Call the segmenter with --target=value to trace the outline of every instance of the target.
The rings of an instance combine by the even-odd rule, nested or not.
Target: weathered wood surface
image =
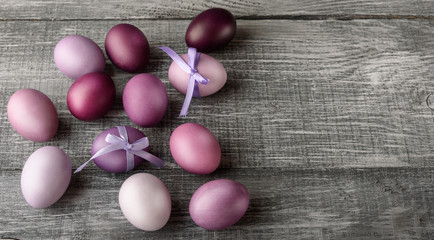
[[[26,1],[8,0],[2,0],[0,7],[0,19],[4,20],[19,19],[34,19],[57,20],[80,19],[174,19],[190,19],[205,9],[216,7],[228,8],[238,18],[306,18],[351,18],[392,17],[396,18],[433,17],[434,13],[434,4],[432,0],[384,0],[380,1],[374,0],[324,0],[320,1],[314,0],[299,1],[295,0],[273,0],[269,1],[257,0],[229,0],[205,1],[185,0],[181,1],[139,0],[120,1],[114,0],[100,0],[96,1],[82,0],[63,1],[51,0],[30,0]]]
[[[0,238],[39,239],[53,238],[100,239],[134,239],[139,238],[162,239],[285,239],[434,239],[433,204],[434,192],[433,113],[425,104],[426,95],[434,93],[434,29],[432,20],[434,5],[432,1],[365,1],[358,3],[346,1],[291,1],[250,3],[236,1],[160,3],[150,1],[141,3],[154,11],[145,11],[137,7],[139,0],[122,4],[106,1],[101,8],[89,5],[96,2],[8,1],[0,5],[0,116]],[[70,114],[66,105],[66,93],[72,81],[59,72],[53,61],[54,45],[63,37],[70,34],[81,34],[89,37],[102,47],[106,33],[114,24],[127,21],[143,30],[151,45],[151,59],[147,71],[159,77],[168,89],[169,108],[162,122],[155,127],[142,130],[149,136],[151,143],[150,151],[169,162],[161,171],[145,163],[135,171],[124,174],[108,174],[91,164],[79,174],[74,175],[67,193],[56,205],[44,210],[36,210],[27,205],[20,192],[20,175],[26,159],[35,150],[44,145],[57,145],[68,153],[75,168],[88,159],[93,139],[102,131],[117,125],[134,126],[123,111],[121,100],[122,88],[133,75],[118,70],[107,60],[106,72],[111,75],[117,85],[117,100],[112,110],[102,119],[92,122],[80,122]],[[166,75],[171,59],[154,47],[168,45],[179,53],[185,52],[184,34],[190,18],[202,10],[214,6],[226,7],[239,18],[237,36],[226,48],[210,54],[224,65],[228,73],[228,82],[222,90],[213,96],[194,100],[187,118],[177,118],[184,97],[170,86]],[[206,231],[195,225],[188,215],[188,202],[195,189],[205,182],[218,178],[227,178],[241,181],[249,190],[252,198],[250,208],[242,221],[225,231]],[[172,197],[173,210],[168,224],[158,232],[143,232],[130,225],[120,212],[117,196],[121,183],[131,174],[144,171],[150,172],[166,182]],[[48,143],[34,143],[19,136],[11,127],[7,119],[6,104],[12,93],[22,88],[35,88],[47,94],[57,107],[60,120],[58,135]],[[213,174],[199,177],[183,171],[171,158],[168,139],[175,127],[186,122],[197,122],[209,128],[219,140],[223,151],[221,167]],[[345,21],[333,20],[316,20],[332,14],[355,16],[359,14],[377,15],[377,19]],[[416,20],[401,19],[414,14]],[[380,19],[393,15],[393,19]]]

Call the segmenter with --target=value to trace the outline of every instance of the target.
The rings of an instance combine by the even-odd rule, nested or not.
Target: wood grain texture
[[[191,19],[203,10],[215,7],[222,7],[228,9],[238,18],[314,18],[318,17],[323,18],[351,18],[351,15],[356,15],[361,18],[384,17],[400,18],[400,14],[412,18],[416,16],[434,17],[434,3],[430,0],[384,0],[380,1],[372,0],[343,1],[339,0],[326,0],[322,1],[312,0],[301,1],[291,0],[273,0],[269,1],[251,0],[237,0],[197,1],[193,0],[167,1],[152,0],[148,1],[136,0],[123,1],[107,0],[96,0],[92,1],[86,0],[59,1],[53,0],[41,1],[37,0],[3,0],[0,6],[0,19],[4,20],[19,19],[42,19],[46,20],[109,19]]]
[[[26,239],[35,237],[62,239],[196,239],[373,239],[430,239],[434,237],[434,213],[432,207],[434,194],[425,187],[434,185],[433,170],[412,170],[396,168],[371,170],[335,170],[331,171],[275,169],[268,171],[261,169],[221,169],[209,175],[199,176],[188,174],[180,170],[154,170],[146,171],[157,176],[165,182],[171,194],[172,201],[172,215],[167,225],[157,232],[144,232],[133,227],[123,216],[117,203],[119,187],[126,178],[138,171],[122,174],[112,174],[88,170],[73,176],[73,182],[62,199],[50,208],[35,210],[26,204],[20,193],[19,178],[15,171],[2,171],[0,177],[3,191],[7,189],[7,194],[0,195],[1,203],[8,202],[8,207],[2,206],[3,212],[0,222],[2,229],[0,237],[5,238],[9,237]],[[207,231],[196,226],[189,216],[188,211],[189,200],[194,191],[205,182],[219,178],[230,178],[241,182],[249,189],[251,196],[250,206],[242,220],[230,228],[222,231]]]
[[[0,132],[0,238],[37,239],[356,239],[434,239],[433,184],[434,113],[425,104],[426,95],[434,93],[434,25],[429,16],[434,16],[434,4],[430,1],[209,1],[130,1],[123,3],[111,1],[17,1],[5,0],[0,6]],[[151,59],[146,71],[160,77],[168,90],[169,104],[166,116],[156,127],[143,129],[151,143],[150,152],[166,160],[169,164],[160,170],[145,162],[132,172],[121,174],[108,174],[90,163],[81,173],[73,175],[70,187],[60,201],[48,209],[36,210],[27,205],[20,191],[21,170],[28,156],[39,147],[53,145],[60,147],[70,156],[74,170],[90,157],[91,144],[96,136],[104,130],[119,125],[135,126],[128,118],[123,110],[121,97],[124,86],[133,75],[116,69],[107,58],[106,73],[113,77],[117,90],[117,98],[112,110],[103,118],[93,122],[78,121],[69,113],[66,103],[66,94],[72,82],[60,73],[53,61],[54,46],[62,37],[72,34],[86,35],[103,48],[105,35],[111,27],[122,22],[131,23],[143,30],[151,46]],[[166,76],[171,59],[156,47],[166,45],[181,53],[187,52],[183,37],[191,18],[208,7],[222,7],[230,9],[237,18],[238,30],[234,40],[226,48],[210,54],[224,65],[228,74],[228,81],[224,88],[214,95],[201,99],[194,99],[187,118],[178,117],[184,98],[170,84]],[[219,178],[235,179],[247,187],[251,195],[251,203],[247,213],[239,223],[224,231],[207,231],[195,225],[188,215],[188,203],[195,189],[206,182]],[[156,175],[167,185],[172,198],[172,214],[168,224],[158,232],[141,232],[128,223],[119,210],[118,191],[123,181],[132,174],[144,171]],[[10,96],[20,88],[35,88],[47,94],[53,101],[58,111],[60,123],[58,132],[54,139],[46,143],[34,143],[24,139],[13,130],[8,122],[6,106]],[[210,175],[198,176],[183,171],[172,159],[169,148],[170,133],[179,125],[186,122],[197,122],[209,128],[217,137],[222,148],[222,163],[219,169]],[[360,19],[349,21],[335,20],[347,17]]]

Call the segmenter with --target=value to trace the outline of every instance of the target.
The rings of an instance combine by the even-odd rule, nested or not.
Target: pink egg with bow
[[[199,74],[205,78],[209,80],[208,84],[198,84],[198,89],[200,97],[203,97],[211,95],[219,91],[225,84],[227,80],[227,74],[225,69],[221,63],[214,58],[206,54],[201,53],[197,64],[196,69]],[[168,77],[172,85],[175,89],[183,94],[186,94],[190,76],[190,74],[185,72],[182,68],[180,68],[176,62],[172,62],[169,68]],[[180,57],[188,64],[188,54],[184,54]]]

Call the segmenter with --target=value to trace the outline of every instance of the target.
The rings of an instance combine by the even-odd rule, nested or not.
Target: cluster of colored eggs
[[[116,94],[114,81],[108,75],[104,74],[105,62],[104,54],[95,42],[84,36],[74,35],[63,38],[55,47],[54,58],[59,70],[70,78],[75,79],[67,94],[67,104],[72,116],[84,121],[90,121],[100,118],[108,112],[113,104]],[[72,167],[69,158],[65,152],[55,146],[46,146],[37,150],[28,158],[22,172],[21,185],[24,197],[31,207],[45,208],[53,204],[61,198],[70,183]],[[197,189],[191,199],[189,209],[191,217],[196,224],[209,230],[220,230],[235,224],[245,213],[249,204],[249,193],[243,185],[233,180],[221,179],[206,183]],[[142,173],[131,175],[122,185],[119,194],[119,202],[121,210],[130,223],[141,229],[149,231],[158,230],[166,224],[170,216],[171,208],[170,194],[163,182],[153,175]],[[56,133],[58,125],[58,117],[56,109],[51,100],[43,93],[33,89],[23,89],[16,92],[10,99],[8,105],[8,116],[13,128],[24,137],[33,141],[42,142],[50,140]],[[220,164],[221,150],[217,138],[204,126],[194,123],[187,123],[179,126],[173,131],[170,140],[170,149],[173,159],[186,171],[196,174],[208,174],[216,170]],[[125,111],[132,122],[142,127],[152,127],[164,117],[168,101],[166,89],[161,80],[151,74],[141,73],[130,79],[124,89],[122,98]],[[108,57],[114,65],[122,70],[135,73],[144,71],[149,59],[149,44],[144,34],[135,26],[128,24],[120,24],[113,27],[108,33],[105,40],[105,49]],[[188,46],[196,48],[200,51],[211,51],[225,46],[235,35],[236,23],[231,13],[226,10],[216,8],[202,12],[192,21],[187,30],[185,40]],[[198,86],[201,97],[211,95],[223,87],[227,77],[226,72],[220,62],[205,54],[201,54],[197,69],[205,78],[212,79],[209,85]],[[125,172],[127,168],[125,150],[118,150],[93,159],[99,168],[109,172]],[[172,63],[169,69],[169,81],[179,91],[185,95],[189,76],[176,64]],[[101,133],[95,140],[92,147],[92,155],[108,145],[105,139],[108,134],[118,135],[116,128],[111,128]],[[146,136],[140,130],[130,127],[125,127],[130,143]],[[134,156],[134,168],[144,160],[140,157]],[[187,62],[187,53],[182,58]]]

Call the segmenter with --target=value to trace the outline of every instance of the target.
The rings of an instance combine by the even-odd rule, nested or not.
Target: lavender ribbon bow
[[[183,59],[178,55],[172,49],[168,47],[157,47],[167,53],[180,68],[186,73],[190,75],[185,99],[179,116],[186,116],[190,104],[193,96],[196,97],[200,97],[198,86],[198,83],[205,85],[209,83],[209,79],[205,78],[198,73],[196,69],[198,61],[199,61],[200,55],[196,48],[188,48],[188,63],[185,63]]]
[[[129,142],[126,128],[123,126],[117,126],[119,133],[120,137],[111,134],[107,134],[105,140],[109,145],[101,149],[97,152],[86,162],[79,167],[74,173],[80,172],[89,162],[98,157],[105,154],[122,149],[126,151],[127,165],[126,172],[132,170],[134,167],[134,155],[138,156],[144,159],[161,168],[165,165],[165,162],[157,157],[143,150],[144,149],[149,146],[149,141],[147,137],[144,137],[131,144]]]

